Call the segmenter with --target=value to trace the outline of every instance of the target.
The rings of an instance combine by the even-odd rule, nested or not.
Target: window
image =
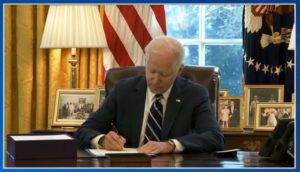
[[[242,73],[243,55],[242,46],[242,21],[243,5],[227,5],[223,4],[215,5],[201,5],[194,4],[192,5],[165,5],[167,25],[167,35],[176,38],[184,44],[185,52],[185,56],[184,63],[187,65],[197,65],[202,66],[206,65],[211,66],[219,66],[221,73],[221,89],[228,89],[230,96],[240,96],[242,93],[241,81]]]

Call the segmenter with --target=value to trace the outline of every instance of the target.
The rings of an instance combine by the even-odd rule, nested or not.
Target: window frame
[[[241,45],[242,47],[242,38],[240,39],[206,39],[205,36],[205,7],[208,5],[206,4],[204,5],[198,5],[199,11],[199,27],[198,25],[199,31],[198,38],[190,39],[176,39],[179,41],[184,45],[182,46],[191,45],[197,45],[199,49],[198,50],[198,66],[203,66],[207,65],[205,63],[206,58],[205,55],[205,50],[207,45]]]

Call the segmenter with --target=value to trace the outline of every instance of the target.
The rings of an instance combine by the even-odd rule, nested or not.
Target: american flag
[[[276,7],[277,9],[278,5],[252,5],[252,12],[255,14],[263,15],[264,14],[272,13],[275,9]]]
[[[105,9],[104,16],[103,25],[108,47],[103,50],[103,63],[105,70],[116,67],[133,66],[140,65],[144,65],[145,62],[144,57],[144,49],[147,44],[155,37],[166,34],[166,27],[164,5],[105,5]]]
[[[290,12],[290,7],[283,5],[276,7],[276,10],[284,11],[282,10],[287,9],[289,11],[278,13],[274,11],[270,13],[259,16],[255,16],[253,13],[253,7],[246,5],[244,9],[243,45],[244,51],[244,68],[245,84],[271,84],[284,85],[285,97],[285,101],[287,102],[291,100],[291,95],[294,91],[294,71],[295,67],[294,50],[288,50],[291,34],[294,22],[294,11]],[[261,7],[260,8],[256,7],[258,12],[259,11],[263,12],[265,8]]]

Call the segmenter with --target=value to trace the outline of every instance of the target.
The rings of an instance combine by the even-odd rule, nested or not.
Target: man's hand
[[[103,147],[104,149],[111,150],[123,150],[124,146],[125,142],[126,144],[126,139],[123,137],[119,135],[115,132],[114,131],[110,131],[109,133],[102,137],[99,141],[99,145]]]
[[[150,141],[148,142],[144,145],[138,148],[137,150],[139,153],[154,154],[171,153],[173,152],[174,148],[170,143],[166,142],[160,142]]]

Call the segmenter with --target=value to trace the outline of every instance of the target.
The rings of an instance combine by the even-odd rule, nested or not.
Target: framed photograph
[[[56,95],[55,111],[54,112],[53,122],[52,126],[62,126],[60,127],[69,126],[80,126],[88,117],[91,112],[93,112],[95,105],[94,107],[95,95],[95,89],[58,89]]]
[[[218,121],[223,131],[242,131],[243,127],[242,121],[243,117],[242,110],[243,105],[241,97],[220,97],[218,109]]]
[[[222,97],[226,97],[230,94],[228,94],[228,90],[221,89],[219,92],[219,96]]]
[[[97,110],[101,105],[105,98],[105,94],[106,94],[104,86],[97,86],[96,88],[96,92],[95,96],[96,94],[94,105],[95,105],[95,109],[93,110]]]
[[[255,123],[254,130],[261,131],[272,131],[275,127],[277,124],[279,119],[284,118],[294,118],[294,104],[292,103],[257,103],[256,106],[256,119]]]
[[[252,128],[254,127],[256,107],[256,103],[262,102],[266,103],[283,102],[284,96],[284,86],[282,85],[245,85],[244,90],[245,114],[245,127]]]

